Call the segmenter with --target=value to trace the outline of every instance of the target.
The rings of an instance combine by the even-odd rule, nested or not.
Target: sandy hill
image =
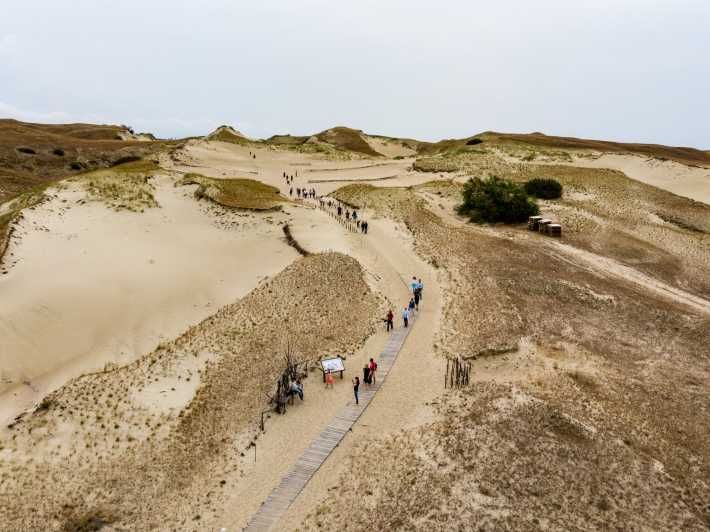
[[[486,147],[511,146],[522,148],[545,150],[595,151],[604,153],[635,154],[662,160],[669,160],[688,165],[710,166],[710,155],[706,152],[698,149],[686,147],[673,147],[655,144],[627,143],[566,137],[552,136],[537,132],[528,134],[502,133],[488,131],[467,138],[444,140],[433,143],[420,143],[419,152],[423,154],[430,154],[439,153],[449,150],[474,146]]]
[[[8,119],[0,119],[0,203],[29,189],[47,182],[84,171],[110,166],[130,159],[148,155],[164,144],[152,141],[152,134],[136,134],[126,126],[79,124],[49,125],[26,123]]]
[[[238,130],[228,125],[222,125],[215,129],[215,130],[204,137],[207,140],[213,140],[238,144],[243,144],[249,142],[250,140]]]
[[[265,142],[271,145],[289,147],[303,146],[304,148],[311,147],[316,148],[320,146],[324,149],[329,147],[346,153],[352,153],[367,156],[378,157],[383,155],[374,148],[367,135],[360,130],[339,126],[308,136],[275,135],[267,139]]]

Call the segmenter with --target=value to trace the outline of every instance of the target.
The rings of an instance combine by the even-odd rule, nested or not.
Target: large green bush
[[[480,223],[493,223],[497,222],[514,223],[526,221],[529,216],[538,214],[539,210],[534,200],[529,197],[522,186],[511,181],[493,177],[487,179],[473,178],[465,183],[462,195],[464,201],[457,209],[460,214],[468,215],[472,221]]]
[[[543,199],[556,199],[562,197],[562,185],[554,179],[546,178],[534,178],[525,183],[525,191],[530,195]]]

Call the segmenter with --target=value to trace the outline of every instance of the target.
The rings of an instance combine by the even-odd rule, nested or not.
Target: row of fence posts
[[[447,362],[445,378],[445,388],[456,388],[468,385],[470,380],[470,371],[471,365],[470,361],[462,360],[460,356],[454,359],[447,359]]]
[[[322,202],[319,200],[318,204],[320,209],[325,212],[340,223],[347,229],[354,233],[361,232],[356,221],[349,220],[344,218],[344,216],[338,216],[336,211],[331,208],[328,208],[326,202]],[[337,209],[337,205],[333,206]]]

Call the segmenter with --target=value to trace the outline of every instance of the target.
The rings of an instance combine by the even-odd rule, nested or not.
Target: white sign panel
[[[344,366],[343,359],[339,357],[335,357],[337,358],[333,358],[321,360],[321,364],[324,372],[326,373],[339,372],[344,371]]]

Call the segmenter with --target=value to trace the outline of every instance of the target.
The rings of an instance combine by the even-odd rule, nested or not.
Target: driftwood
[[[269,397],[269,401],[275,411],[282,414],[286,412],[286,406],[288,402],[292,397],[290,390],[291,383],[306,378],[308,374],[307,370],[308,362],[297,361],[292,351],[291,344],[287,344],[286,352],[284,356],[285,362],[285,368],[278,380],[275,394]],[[263,425],[263,413],[262,415],[262,427]]]

